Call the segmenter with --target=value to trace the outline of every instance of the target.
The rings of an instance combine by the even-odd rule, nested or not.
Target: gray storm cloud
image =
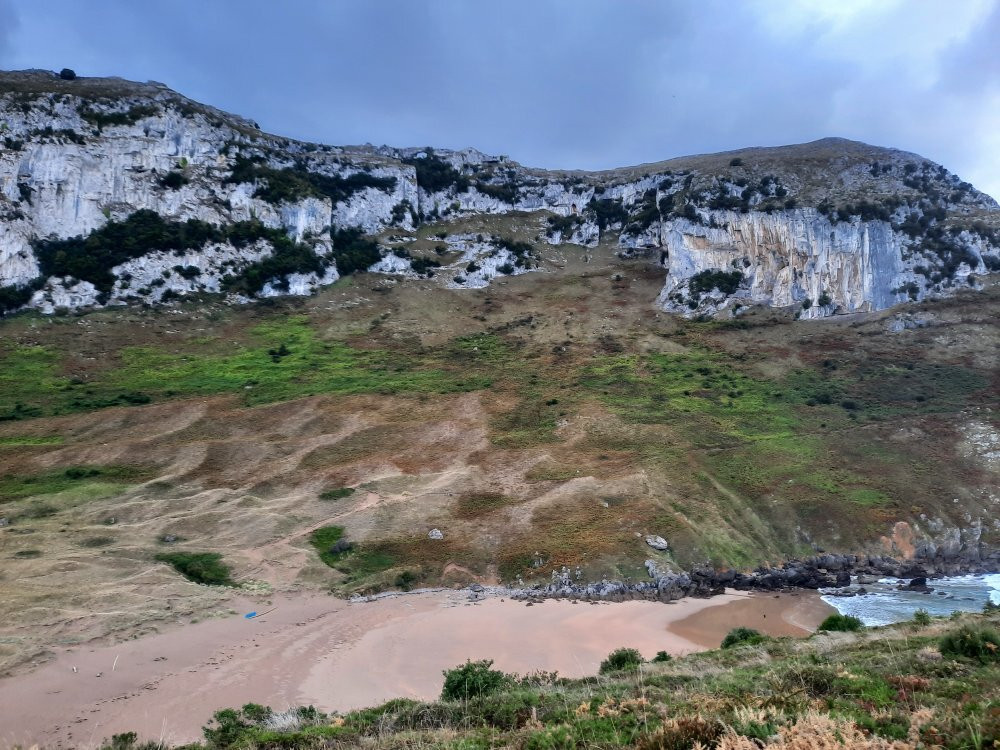
[[[160,80],[187,95],[256,119],[266,130],[329,143],[387,143],[395,145],[474,146],[537,166],[596,169],[753,145],[775,145],[837,135],[915,151],[942,163],[992,194],[1000,194],[1000,0],[893,0],[824,4],[795,0],[776,2],[643,2],[521,0],[499,3],[432,0],[425,2],[299,0],[291,4],[249,0],[225,2],[97,0],[85,3],[56,0],[0,0],[0,67],[73,67],[80,74]]]

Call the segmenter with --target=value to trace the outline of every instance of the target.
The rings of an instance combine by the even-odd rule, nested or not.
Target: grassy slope
[[[841,512],[856,514],[876,531],[884,517],[900,513],[905,478],[885,469],[909,458],[894,446],[872,445],[865,451],[840,443],[844,433],[885,432],[887,424],[952,415],[966,407],[994,400],[993,373],[957,355],[946,361],[929,361],[915,346],[901,347],[884,335],[870,348],[846,331],[817,326],[808,331],[783,323],[778,327],[806,335],[793,349],[781,376],[761,377],[755,366],[776,352],[736,353],[728,348],[740,331],[718,324],[674,324],[669,331],[652,331],[679,351],[635,353],[627,337],[573,343],[570,356],[552,356],[516,330],[460,336],[430,347],[412,341],[379,346],[379,336],[338,338],[321,336],[322,322],[309,314],[289,315],[282,310],[240,330],[244,342],[222,347],[211,337],[190,337],[172,345],[111,346],[104,367],[82,378],[71,375],[73,357],[58,354],[58,346],[7,343],[0,411],[10,417],[90,411],[108,404],[164,400],[219,393],[237,393],[246,405],[284,401],[307,395],[373,393],[413,396],[489,389],[512,396],[512,407],[490,421],[491,443],[499,449],[521,449],[558,442],[555,424],[584,408],[604,407],[619,419],[589,430],[583,441],[598,449],[614,450],[647,470],[670,475],[695,525],[704,510],[688,498],[708,493],[715,504],[743,503],[728,512],[761,514],[777,504],[785,516],[790,505],[807,518]],[[793,540],[776,535],[770,518],[758,531],[762,538],[706,540],[701,551],[717,562],[748,563],[760,558],[760,550],[795,552]],[[313,464],[327,464],[352,455],[350,446],[310,457]],[[128,326],[111,319],[106,344],[131,338]],[[668,530],[684,522],[661,507]],[[283,344],[290,354],[271,356]]]
[[[989,748],[1000,741],[1000,661],[942,654],[938,648],[943,636],[967,625],[996,630],[1000,616],[993,614],[933,621],[928,625],[905,624],[858,633],[818,634],[804,641],[785,639],[692,655],[664,663],[646,663],[639,672],[612,673],[591,678],[568,680],[544,673],[523,677],[494,694],[463,701],[418,702],[398,699],[378,707],[331,717],[306,712],[306,719],[278,732],[262,726],[270,711],[257,706],[219,713],[206,732],[209,747],[298,748],[363,747],[394,748],[429,747],[475,749],[519,747],[535,750],[554,748],[637,746],[651,750],[688,749],[701,740],[702,746],[749,750],[763,745],[778,748],[857,748],[906,750],[914,747]]]
[[[582,566],[587,577],[642,575],[642,561],[651,554],[636,535],[656,532],[671,541],[674,562],[747,565],[811,551],[810,541],[831,550],[856,550],[922,513],[958,524],[983,515],[997,472],[965,439],[971,421],[991,426],[997,401],[998,289],[910,308],[934,325],[898,334],[885,333],[885,315],[806,323],[766,310],[734,322],[689,322],[658,315],[649,305],[663,279],[641,261],[621,261],[609,246],[592,251],[564,247],[545,250],[547,272],[512,278],[481,291],[448,291],[421,280],[400,284],[368,275],[345,280],[313,299],[230,309],[212,302],[169,313],[113,309],[72,317],[17,316],[0,325],[0,470],[29,487],[72,465],[140,466],[157,503],[122,487],[116,496],[33,520],[26,509],[47,497],[0,498],[0,515],[16,520],[2,542],[11,555],[30,541],[16,529],[32,531],[31,549],[42,549],[61,528],[91,534],[94,521],[124,513],[135,523],[127,565],[161,552],[155,533],[172,531],[170,520],[182,511],[192,527],[182,533],[193,551],[222,551],[237,578],[260,575],[247,551],[266,543],[309,550],[308,534],[321,525],[342,527],[354,547],[326,569],[313,554],[304,579],[350,591],[393,586],[396,580],[425,583],[545,577],[558,566]],[[530,240],[540,217],[485,217],[451,231],[480,231]],[[329,502],[318,495],[345,487],[362,489]],[[222,509],[199,489],[239,500]],[[433,227],[424,227],[417,242],[434,244]],[[433,526],[446,531],[442,543],[426,539]],[[101,559],[124,563],[114,546]]]

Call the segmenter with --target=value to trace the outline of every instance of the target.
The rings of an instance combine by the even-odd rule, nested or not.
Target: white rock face
[[[812,208],[767,213],[707,212],[711,227],[681,219],[661,224],[654,247],[661,249],[661,262],[668,270],[666,282],[657,302],[666,310],[692,315],[756,305],[801,307],[801,318],[817,318],[832,314],[880,310],[910,299],[921,299],[930,293],[928,279],[914,270],[925,258],[915,253],[906,261],[908,240],[884,221],[856,221],[832,223]],[[700,272],[714,270],[741,273],[739,289],[729,296],[716,291],[706,293],[696,311],[689,307],[691,278]],[[954,274],[957,286],[967,286],[968,275],[989,273],[982,256],[987,249],[975,241],[968,241],[974,264],[962,263]]]
[[[447,236],[443,241],[451,250],[462,252],[458,259],[430,270],[434,277],[451,289],[476,289],[485,288],[498,277],[519,275],[539,270],[536,257],[521,262],[509,249],[499,246],[494,238],[479,240],[479,235],[461,234]],[[393,275],[409,278],[419,278],[419,274],[414,271],[409,257],[390,251],[384,254],[379,262],[368,268],[369,272]]]
[[[737,271],[743,276],[739,291],[715,304],[715,310],[738,305],[800,306],[807,299],[813,304],[802,312],[802,317],[819,317],[831,311],[852,312],[882,309],[905,299],[906,293],[895,291],[914,275],[904,268],[901,256],[902,239],[884,222],[831,223],[812,208],[766,214],[758,213],[716,212],[712,217],[721,228],[711,228],[680,219],[663,226],[659,237],[669,275],[658,301],[667,310],[685,311],[686,305],[675,296],[685,291],[692,276],[700,272],[714,270]],[[821,307],[819,299],[830,300]]]
[[[395,189],[387,194],[369,188],[334,206],[329,199],[308,197],[275,205],[254,196],[255,185],[225,182],[235,162],[229,152],[233,143],[247,143],[239,124],[181,110],[166,96],[132,124],[106,125],[99,132],[81,116],[81,108],[106,113],[127,111],[132,105],[150,107],[148,99],[124,100],[112,104],[85,104],[73,97],[39,96],[25,114],[11,96],[0,96],[0,123],[4,124],[3,135],[19,143],[19,148],[0,151],[0,287],[24,285],[37,278],[41,270],[31,244],[37,237],[58,239],[86,235],[112,220],[122,220],[141,209],[149,209],[169,221],[183,222],[192,218],[222,227],[238,221],[259,220],[264,226],[283,229],[295,241],[307,241],[319,257],[330,255],[331,227],[337,223],[375,231],[388,224],[394,206],[417,192],[409,167],[409,181],[397,180]],[[28,304],[42,311],[138,301],[158,303],[166,293],[221,292],[222,280],[272,253],[272,247],[266,240],[239,249],[225,242],[177,253],[154,251],[112,269],[117,278],[109,295],[101,295],[91,283],[52,277]],[[334,265],[322,274],[293,274],[267,283],[259,295],[312,294],[319,287],[339,278]],[[187,182],[174,190],[159,183],[171,171],[183,174]],[[342,167],[332,156],[325,171],[346,176],[358,171]],[[372,170],[375,176],[407,176],[406,169]],[[177,273],[175,267],[185,268],[188,278]]]
[[[261,134],[253,123],[187,100],[159,84],[133,84],[115,79],[82,79],[69,88],[35,72],[14,74],[37,85],[38,94],[0,93],[0,288],[32,286],[31,306],[43,311],[134,302],[160,302],[179,295],[225,291],[226,281],[276,252],[271,240],[259,239],[242,247],[220,241],[176,253],[160,247],[116,265],[111,290],[72,278],[44,278],[33,242],[82,236],[145,209],[170,222],[201,221],[223,228],[252,220],[304,244],[323,261],[323,272],[284,267],[283,278],[267,279],[257,296],[306,295],[339,278],[333,259],[335,231],[354,227],[371,236],[393,226],[411,232],[417,220],[457,219],[475,215],[544,211],[580,219],[545,241],[591,247],[615,237],[622,255],[650,254],[667,272],[657,305],[686,315],[731,314],[750,305],[795,306],[804,318],[878,309],[978,284],[974,278],[1000,269],[1000,206],[945,170],[914,155],[834,139],[783,149],[789,164],[808,151],[808,175],[772,160],[766,168],[723,161],[706,167],[702,156],[688,168],[640,168],[590,174],[545,172],[476,151],[317,146]],[[437,282],[452,288],[480,289],[507,271],[514,275],[538,269],[538,258],[522,263],[508,250],[470,235],[448,238],[461,259],[432,272]],[[431,193],[417,185],[417,164],[426,159],[440,159],[455,170],[456,183]],[[387,252],[369,271],[407,277],[416,276],[408,260]],[[864,196],[864,202],[904,194],[904,202],[841,216],[837,211]],[[707,271],[738,276],[734,293],[697,283]],[[941,225],[945,215],[968,218],[963,225]],[[238,181],[233,171],[251,166]]]

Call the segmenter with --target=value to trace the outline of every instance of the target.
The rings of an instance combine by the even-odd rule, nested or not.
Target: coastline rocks
[[[927,585],[927,577],[923,576],[913,577],[907,584],[902,584],[898,587],[900,590],[915,591],[926,593],[930,593],[933,589]]]
[[[882,555],[846,555],[826,554],[801,560],[791,560],[778,567],[760,567],[749,573],[728,569],[719,571],[703,565],[681,573],[662,572],[654,560],[646,560],[645,565],[650,581],[609,581],[577,583],[565,568],[562,572],[554,572],[550,583],[510,590],[508,595],[513,599],[538,600],[549,598],[566,598],[584,601],[621,601],[637,599],[668,602],[688,596],[708,597],[731,589],[774,592],[792,589],[830,589],[829,594],[837,596],[852,596],[866,593],[864,586],[885,577],[911,579],[899,588],[930,593],[928,579],[945,575],[990,573],[1000,571],[1000,550],[986,552],[976,549],[975,554],[944,566],[935,562],[901,561]],[[856,576],[857,588],[851,586],[852,575]]]

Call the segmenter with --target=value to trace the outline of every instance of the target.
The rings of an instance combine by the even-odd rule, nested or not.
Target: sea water
[[[1000,606],[1000,574],[985,574],[928,579],[930,593],[901,589],[907,583],[908,579],[884,578],[873,584],[865,584],[866,594],[847,597],[824,594],[821,598],[842,614],[858,617],[867,626],[886,625],[911,619],[916,611],[923,609],[933,616],[946,616],[956,611],[980,612],[988,600]]]

